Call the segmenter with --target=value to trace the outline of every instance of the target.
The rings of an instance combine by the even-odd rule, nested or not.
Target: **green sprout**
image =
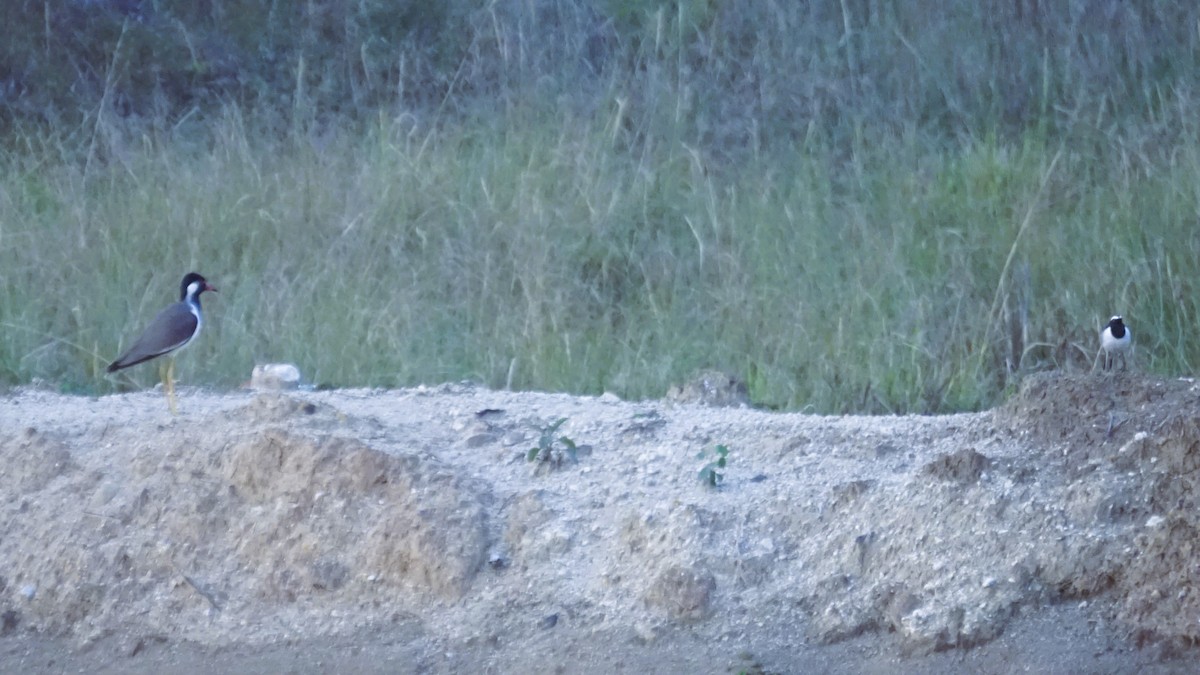
[[[552,468],[558,468],[568,459],[573,462],[578,462],[576,443],[570,438],[564,435],[556,435],[559,428],[568,420],[564,417],[541,429],[537,445],[529,450],[526,457],[529,462],[539,460]]]
[[[717,469],[723,469],[727,466],[729,450],[724,444],[718,444],[711,450],[702,450],[696,455],[697,459],[715,458],[708,462],[699,472],[698,476],[701,481],[714,488],[718,487],[724,476]]]

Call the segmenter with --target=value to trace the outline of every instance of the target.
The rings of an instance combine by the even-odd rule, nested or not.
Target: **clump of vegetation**
[[[540,429],[538,444],[528,450],[526,457],[528,462],[539,461],[538,469],[541,470],[545,467],[551,469],[561,468],[568,460],[573,463],[578,462],[576,443],[570,438],[564,435],[559,435],[558,430],[568,419],[564,417]]]
[[[518,3],[311,0],[299,11],[275,11],[275,3],[93,0],[7,3],[6,40],[0,40],[0,387],[43,379],[78,392],[109,393],[126,386],[103,375],[120,339],[170,300],[179,275],[194,268],[230,291],[208,301],[205,332],[179,361],[182,382],[234,387],[262,357],[305,363],[314,380],[337,386],[391,387],[470,378],[497,387],[654,398],[699,369],[719,367],[745,381],[755,406],[823,413],[939,413],[994,406],[1025,372],[1089,367],[1103,321],[1117,312],[1128,317],[1148,372],[1187,373],[1200,361],[1200,229],[1194,227],[1200,178],[1200,2],[1103,2],[1103,11],[1080,11],[1080,4],[953,0],[935,12],[931,3],[809,3],[532,0]],[[130,375],[141,386],[154,382],[150,369]]]
[[[698,474],[700,480],[707,485],[714,488],[719,487],[724,477],[717,469],[724,469],[728,462],[729,448],[723,444],[719,444],[711,449],[701,450],[696,457],[701,460],[710,459],[700,470]]]

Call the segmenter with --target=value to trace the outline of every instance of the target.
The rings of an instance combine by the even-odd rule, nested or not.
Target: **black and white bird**
[[[1109,370],[1114,366],[1116,357],[1120,356],[1123,368],[1127,368],[1126,355],[1131,346],[1131,333],[1120,315],[1112,317],[1102,330],[1100,335],[1101,341],[1101,351],[1104,359],[1103,370]]]
[[[160,356],[171,354],[162,380],[172,414],[176,411],[174,392],[174,353],[187,346],[199,333],[203,325],[200,296],[205,291],[218,291],[199,274],[191,272],[182,279],[180,290],[181,300],[161,310],[131,346],[106,369],[110,373],[142,363]]]

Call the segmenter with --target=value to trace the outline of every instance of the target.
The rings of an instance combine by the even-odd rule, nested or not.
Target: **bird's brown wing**
[[[165,354],[185,344],[193,335],[199,322],[186,302],[180,302],[169,306],[161,311],[147,327],[131,347],[107,368],[108,372],[112,372],[135,365]]]

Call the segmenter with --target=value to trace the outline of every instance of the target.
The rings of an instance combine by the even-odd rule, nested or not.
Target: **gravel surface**
[[[269,393],[180,390],[180,415],[172,417],[158,391],[88,399],[23,388],[0,398],[0,672],[28,672],[638,672],[1191,672],[1200,635],[1200,542],[1196,490],[1200,471],[1200,390],[1192,382],[1123,375],[1099,377],[1035,377],[1005,407],[984,413],[931,417],[827,417],[688,403],[686,394],[660,401],[493,391],[465,384],[412,389]],[[716,488],[698,477],[720,444],[730,451]]]

